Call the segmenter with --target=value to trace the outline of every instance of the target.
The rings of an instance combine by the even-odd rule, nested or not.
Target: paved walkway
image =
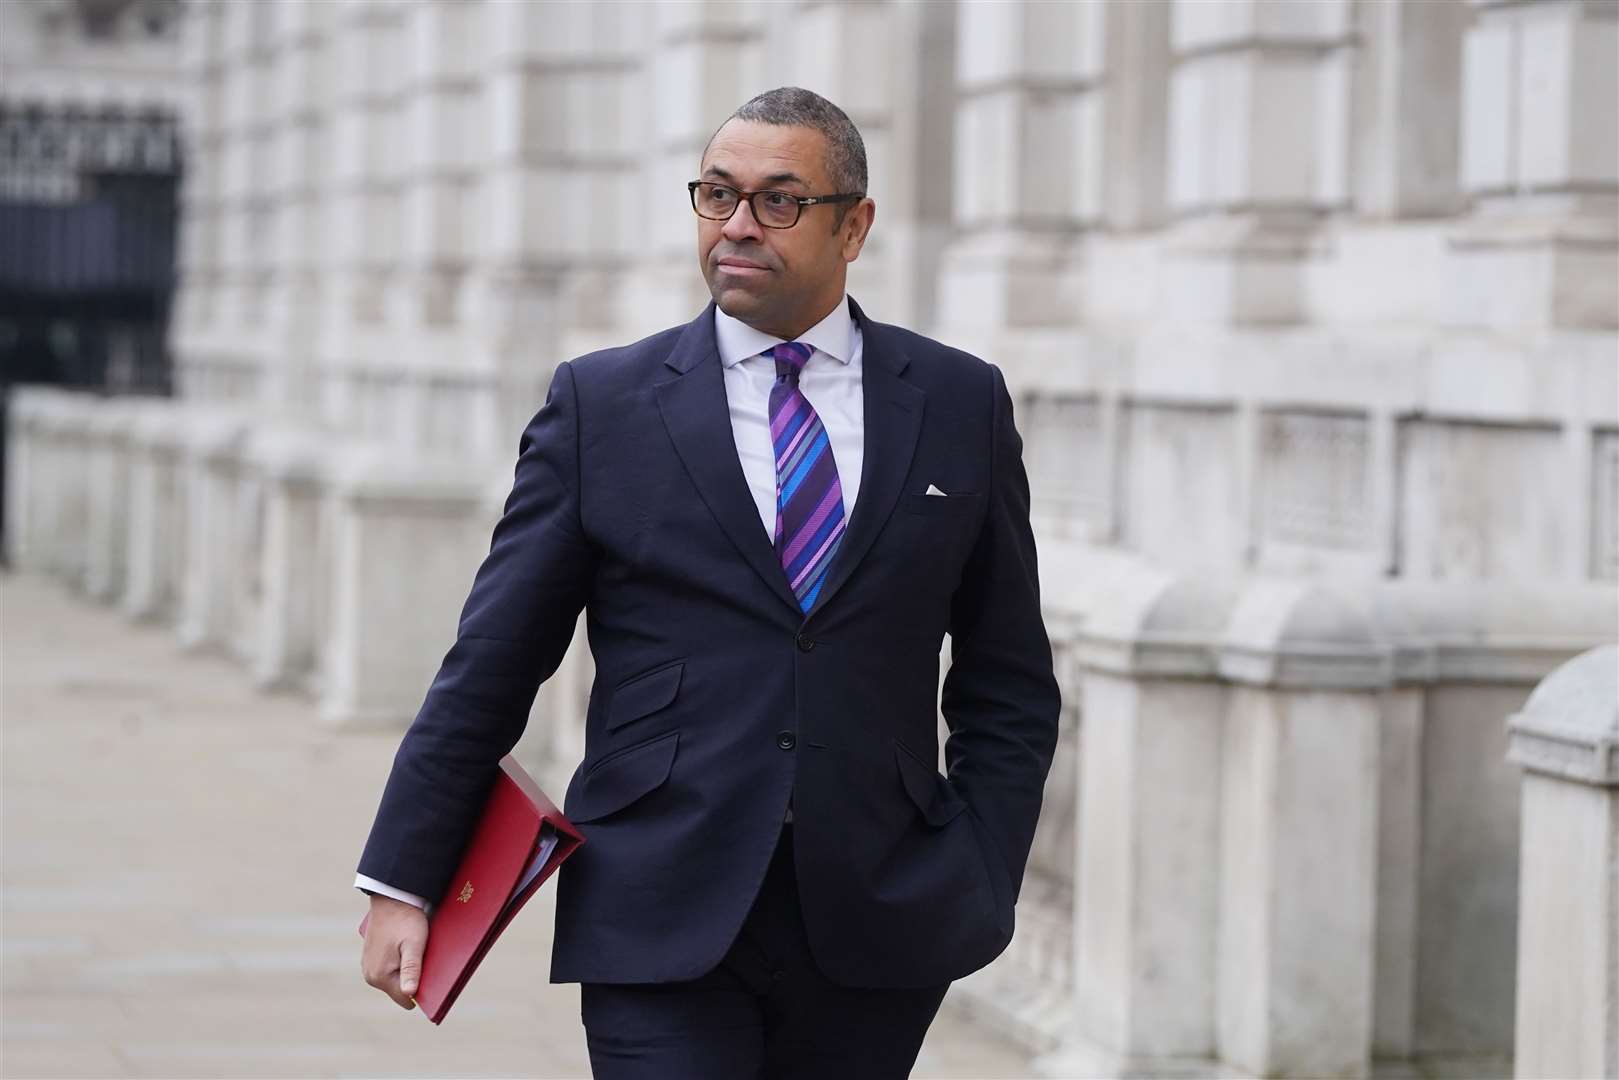
[[[3,998],[0,1002],[0,1076],[23,1077],[586,1077],[589,1073],[575,985],[547,983],[554,892],[546,888],[507,930],[441,1028],[395,1005],[360,978],[358,924],[366,905],[351,881],[399,735],[337,734],[322,729],[309,701],[253,692],[243,668],[223,658],[185,654],[166,627],[136,626],[40,577],[0,574],[0,740],[3,823],[0,913],[3,918]],[[999,1040],[962,1022],[947,1009],[934,1024],[914,1076],[1012,1078],[1028,1075],[1026,1058]]]

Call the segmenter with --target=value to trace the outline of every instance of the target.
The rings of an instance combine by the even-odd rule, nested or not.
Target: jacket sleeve
[[[499,763],[521,737],[539,685],[559,668],[593,582],[597,555],[581,526],[578,404],[572,367],[565,361],[555,371],[545,402],[521,435],[513,485],[460,615],[457,634],[397,752],[357,872],[436,902],[443,894],[498,771]]]
[[[1000,847],[1014,901],[1019,893],[1042,802],[1044,785],[1056,748],[1061,701],[1049,641],[1042,618],[1035,542],[1029,518],[1030,493],[1011,401],[1000,370],[991,364],[993,422],[991,483],[984,522],[954,595],[950,615],[951,661],[942,689],[941,708],[950,731],[945,747],[946,769],[951,781]]]

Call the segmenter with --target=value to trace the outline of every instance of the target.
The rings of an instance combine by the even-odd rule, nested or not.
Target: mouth
[[[767,267],[750,261],[732,258],[720,259],[716,264],[716,271],[742,276],[750,276],[764,274],[770,272]]]

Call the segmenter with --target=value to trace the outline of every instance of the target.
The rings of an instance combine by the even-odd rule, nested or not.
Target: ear
[[[857,259],[874,222],[875,214],[875,202],[867,196],[853,206],[847,215],[842,232],[842,254],[846,262],[852,262]]]

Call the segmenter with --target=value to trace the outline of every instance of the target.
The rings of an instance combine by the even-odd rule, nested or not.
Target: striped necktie
[[[801,342],[785,342],[763,352],[775,360],[777,377],[769,396],[769,413],[776,468],[777,512],[774,540],[777,553],[803,612],[813,605],[844,533],[845,515],[840,483],[824,424],[799,388],[799,377],[814,348]]]

